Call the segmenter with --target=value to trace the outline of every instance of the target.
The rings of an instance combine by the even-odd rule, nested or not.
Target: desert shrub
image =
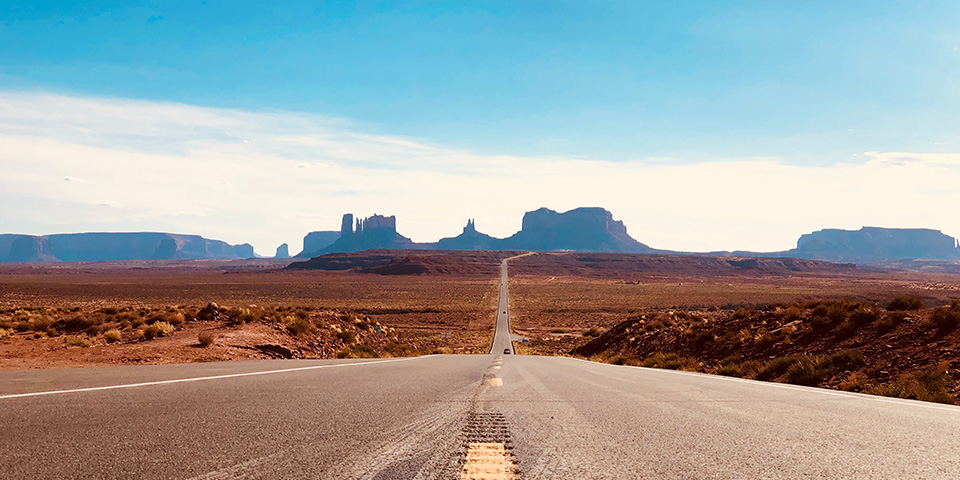
[[[454,352],[452,348],[444,346],[440,346],[442,347],[438,347],[432,351],[432,354],[442,354],[446,355],[453,354]]]
[[[144,331],[144,339],[151,340],[158,337],[162,337],[168,335],[174,331],[175,331],[175,327],[167,322],[159,321],[147,327]]]
[[[46,331],[47,336],[52,337],[58,337],[61,335],[59,331],[54,328],[50,327]]]
[[[138,328],[144,325],[145,323],[145,319],[141,317],[137,316],[134,316],[134,317],[130,319],[130,324],[132,328]]]
[[[624,355],[617,355],[609,362],[615,365],[638,365],[640,362],[635,358],[630,356]]]
[[[837,338],[842,339],[848,338],[854,335],[859,329],[855,322],[848,319],[839,324],[834,332]]]
[[[338,353],[337,358],[378,358],[379,356],[373,348],[367,345],[352,345],[346,347]]]
[[[311,323],[304,319],[290,316],[285,318],[287,318],[286,328],[289,333],[295,336],[299,337],[310,334],[316,334],[316,328]]]
[[[71,337],[66,340],[66,345],[69,346],[88,347],[92,345],[91,341],[85,338],[79,337]]]
[[[354,343],[355,339],[355,335],[351,331],[345,330],[335,334],[336,337],[345,343],[350,344]]]
[[[230,322],[238,325],[252,322],[256,320],[256,316],[250,308],[233,308],[228,311],[227,315]]]
[[[960,304],[955,301],[952,305],[948,306],[939,307],[934,310],[929,318],[928,325],[939,333],[943,334],[955,330],[960,324]]]
[[[889,312],[876,322],[874,324],[874,328],[877,333],[881,335],[891,332],[901,323],[905,320],[905,314],[901,311],[897,311],[893,312]]]
[[[204,347],[208,347],[214,344],[214,337],[211,333],[203,332],[198,335],[198,342],[200,346]]]
[[[149,315],[146,320],[146,324],[152,325],[158,322],[164,322],[174,326],[184,323],[185,317],[182,313],[166,311],[167,312],[159,312]]]
[[[753,309],[745,307],[740,307],[730,318],[734,320],[739,320],[748,318],[756,313]]]
[[[122,336],[120,331],[116,329],[111,329],[103,333],[104,339],[109,343],[113,343],[118,342],[122,340]]]
[[[744,361],[739,353],[727,357],[721,360],[721,364],[715,372],[720,375],[745,378],[754,378],[758,372],[763,368],[762,362],[751,360]]]
[[[847,378],[838,385],[838,389],[848,391],[861,392],[866,388],[868,377],[863,371],[854,371]]]
[[[842,372],[862,365],[864,360],[863,355],[858,352],[850,350],[842,350],[834,354],[820,356],[794,355],[772,359],[758,372],[755,378],[759,380],[769,381],[773,380],[786,383],[814,386]]]
[[[713,344],[716,339],[713,333],[709,331],[705,330],[701,330],[694,334],[693,339],[693,344],[695,348],[699,350],[703,350],[707,348]]]
[[[395,357],[410,356],[416,355],[419,353],[417,351],[407,346],[397,344],[397,343],[390,342],[384,346],[384,350],[391,356]]]
[[[75,316],[70,318],[58,320],[51,325],[59,331],[68,332],[78,332],[86,330],[97,324],[97,322],[89,318],[81,316]]]
[[[789,322],[794,321],[798,319],[802,316],[802,310],[795,306],[786,309],[784,313],[784,321]]]
[[[85,334],[90,337],[95,337],[99,335],[105,330],[102,326],[98,325],[94,325],[85,330]]]
[[[659,368],[666,369],[695,371],[699,370],[699,363],[696,359],[688,357],[682,357],[675,353],[657,353],[648,357],[641,362],[640,366],[651,368]]]
[[[863,304],[851,312],[848,319],[850,321],[859,328],[870,324],[876,321],[880,316],[880,310],[876,305],[868,304]]]
[[[592,327],[586,331],[582,334],[585,337],[596,337],[600,336],[601,332],[596,328]]]
[[[551,333],[556,334],[562,334],[566,333],[566,330],[557,328],[559,329],[555,329],[551,330]]]
[[[873,392],[881,395],[895,397],[952,404],[956,403],[956,397],[949,392],[954,379],[948,374],[949,364],[946,360],[935,365],[920,370],[899,375],[896,381],[878,388]]]
[[[791,356],[774,358],[767,362],[761,370],[756,374],[756,380],[771,381],[785,374],[787,370],[794,364],[797,363],[802,355],[798,356]]]
[[[8,329],[4,328],[0,328],[0,340],[10,337],[12,334]]]
[[[107,307],[100,309],[99,312],[108,315],[115,315],[119,313],[118,309],[113,307]]]
[[[899,311],[918,310],[924,308],[924,303],[921,298],[914,296],[900,296],[893,299],[887,306],[887,310],[894,311]]]
[[[754,343],[757,348],[761,350],[766,350],[773,346],[775,339],[770,333],[765,333],[754,339]]]

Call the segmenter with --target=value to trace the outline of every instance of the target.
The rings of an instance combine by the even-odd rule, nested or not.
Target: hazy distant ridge
[[[7,262],[88,261],[142,260],[150,259],[228,259],[251,258],[255,256],[253,247],[249,244],[231,245],[223,241],[207,239],[201,236],[151,232],[81,233],[36,236],[12,234],[0,234],[0,261]]]

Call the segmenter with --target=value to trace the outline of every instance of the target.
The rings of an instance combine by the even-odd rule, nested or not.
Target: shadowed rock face
[[[602,208],[579,208],[562,213],[543,208],[524,214],[521,231],[502,241],[500,248],[522,250],[549,251],[569,250],[587,252],[653,253],[654,250],[629,236],[623,223],[614,219],[610,212]]]
[[[144,232],[145,233],[94,233],[60,234],[41,236],[18,236],[6,251],[0,251],[0,260],[10,262],[65,261],[104,261],[158,259],[231,259],[255,257],[253,247],[248,244],[234,245],[193,235]],[[4,247],[4,242],[0,241],[0,248]]]
[[[332,231],[315,231],[307,234],[304,238],[303,243],[304,243],[303,250],[296,257],[308,257],[316,255],[322,250],[330,246],[342,236],[342,232]],[[350,224],[347,230],[352,232],[352,214],[350,217]]]
[[[857,231],[833,229],[826,229],[803,235],[799,238],[797,248],[784,253],[803,258],[817,260],[862,262],[904,259],[960,260],[960,250],[955,239],[936,230],[924,229],[900,229],[869,227],[864,227]]]
[[[397,233],[396,226],[396,216],[373,215],[364,219],[357,219],[355,230],[351,231],[348,226],[353,214],[346,214],[343,218],[341,232],[339,238],[329,246],[318,251],[307,255],[303,254],[297,256],[312,256],[316,254],[351,252],[373,249],[419,249],[430,248],[422,244],[415,244],[412,240]]]
[[[463,250],[467,251],[476,250],[498,250],[498,244],[501,240],[479,232],[476,229],[474,220],[470,219],[459,236],[440,239],[435,245],[435,249],[446,250]]]

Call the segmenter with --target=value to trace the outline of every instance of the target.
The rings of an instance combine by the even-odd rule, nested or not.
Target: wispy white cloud
[[[289,242],[296,251],[305,232],[337,228],[343,212],[397,214],[400,232],[422,242],[458,234],[467,217],[477,218],[480,230],[501,237],[519,230],[522,212],[544,206],[559,210],[585,206],[604,206],[625,222],[634,237],[655,247],[692,250],[742,249],[771,250],[790,248],[801,233],[825,227],[856,228],[862,225],[935,228],[960,234],[960,219],[950,211],[960,202],[960,154],[942,154],[866,152],[849,163],[811,167],[792,165],[778,158],[723,158],[695,164],[636,155],[643,160],[620,162],[589,161],[574,158],[483,155],[422,140],[364,133],[345,120],[279,112],[253,112],[144,101],[73,97],[40,93],[0,92],[0,223],[4,230],[27,233],[105,230],[159,230],[201,234],[235,243],[250,241],[260,253],[270,254],[278,243]]]

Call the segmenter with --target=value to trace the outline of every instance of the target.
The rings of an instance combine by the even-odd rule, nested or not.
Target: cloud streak
[[[544,206],[559,210],[585,206],[604,206],[626,223],[632,236],[654,247],[703,251],[725,249],[778,250],[792,247],[799,234],[826,227],[857,228],[863,225],[934,228],[960,235],[960,218],[949,213],[960,201],[960,154],[941,154],[866,152],[851,163],[812,167],[792,165],[782,158],[723,158],[696,164],[673,163],[653,158],[622,162],[588,161],[575,158],[486,155],[415,139],[365,133],[346,120],[283,112],[254,112],[145,101],[77,97],[31,92],[0,92],[0,220],[5,231],[36,234],[69,231],[115,231],[152,230],[194,233],[235,243],[252,242],[260,254],[271,254],[278,243],[287,242],[297,251],[307,231],[337,229],[343,212],[397,214],[400,232],[422,242],[458,234],[467,217],[477,218],[479,230],[503,237],[519,229],[522,212]]]

